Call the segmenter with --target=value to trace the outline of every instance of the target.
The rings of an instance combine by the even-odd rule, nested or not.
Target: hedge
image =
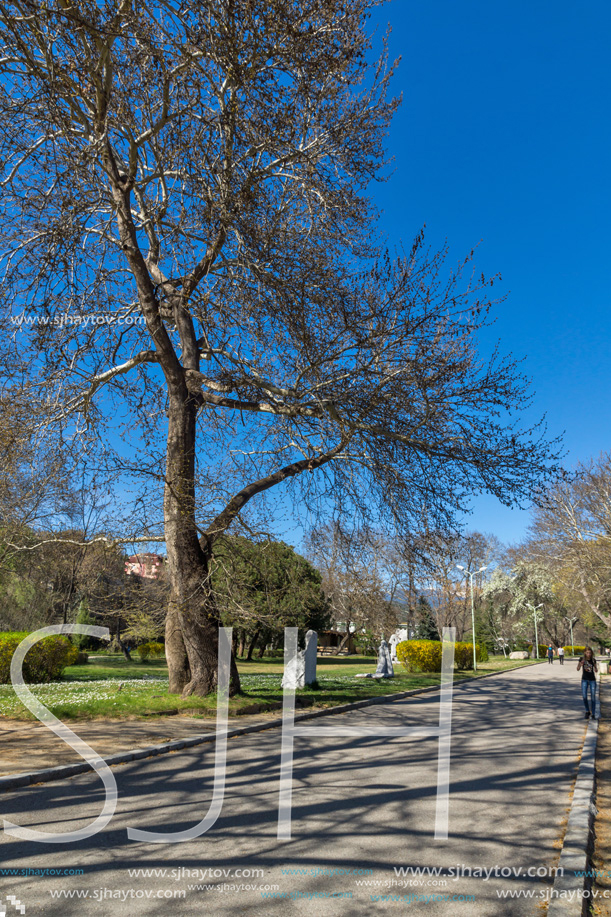
[[[539,657],[542,658],[547,657],[547,652],[549,644],[539,645]],[[585,646],[575,645],[574,648],[574,654],[577,656],[581,656],[585,651]],[[565,656],[572,653],[572,649],[571,644],[567,644],[564,646],[565,652]],[[528,645],[528,651],[532,652],[533,648],[533,644]],[[557,656],[557,648],[554,646],[555,654]]]
[[[547,652],[549,644],[539,644],[538,651],[539,649],[539,658],[547,657]],[[528,652],[532,654],[534,645],[530,644],[528,647]]]
[[[397,658],[410,672],[440,672],[442,660],[442,645],[441,641],[417,640],[410,640],[399,643],[396,648]],[[456,642],[454,650],[454,660],[457,670],[473,669],[473,643]],[[478,662],[485,662],[488,658],[486,647],[476,644],[476,658]]]
[[[43,683],[52,681],[60,677],[65,667],[74,664],[78,656],[78,649],[72,645],[65,635],[51,635],[39,641],[30,648],[25,657],[23,667],[23,675],[25,683]],[[27,632],[19,633],[0,633],[0,683],[5,684],[10,683],[10,667],[12,658],[17,647],[28,634]]]
[[[142,662],[144,662],[151,657],[156,658],[163,656],[165,651],[165,647],[164,644],[156,642],[150,642],[141,645],[137,648],[137,652]]]

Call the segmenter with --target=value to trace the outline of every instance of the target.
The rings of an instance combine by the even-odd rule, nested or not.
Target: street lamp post
[[[578,619],[577,618],[573,619],[574,618],[566,618],[564,619],[568,621],[570,629],[571,640],[572,652],[572,656],[574,656],[574,650],[573,629],[573,621]]]
[[[465,573],[470,579],[471,602],[472,620],[472,637],[473,653],[474,671],[477,671],[476,646],[475,624],[474,613],[474,602],[473,581],[473,577],[480,573],[484,572],[487,568],[488,565],[482,567],[477,571],[469,572],[461,565],[457,564],[456,568]]]
[[[537,614],[538,609],[543,607],[543,603],[538,604],[540,605],[534,606],[529,603],[525,603],[527,607],[531,609],[533,613],[535,628],[535,636],[536,656],[537,660],[539,658],[538,643],[538,634],[537,623],[538,619]]]

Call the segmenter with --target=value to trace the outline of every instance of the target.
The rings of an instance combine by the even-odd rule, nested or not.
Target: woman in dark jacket
[[[586,720],[591,717],[596,720],[596,679],[597,665],[592,648],[588,646],[585,649],[584,654],[578,662],[577,671],[582,670],[582,695],[586,711],[585,716]],[[591,711],[588,705],[588,692],[590,693]]]

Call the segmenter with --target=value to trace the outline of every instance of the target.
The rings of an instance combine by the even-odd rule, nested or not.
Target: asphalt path
[[[120,795],[114,819],[98,834],[75,844],[32,843],[0,833],[0,905],[11,894],[25,907],[25,917],[168,917],[208,913],[220,917],[285,917],[349,917],[372,914],[481,915],[538,915],[554,877],[546,874],[556,861],[585,729],[576,662],[553,662],[455,686],[453,699],[448,840],[434,840],[434,828],[439,738],[295,738],[291,841],[277,840],[281,734],[278,728],[229,740],[225,797],[219,819],[204,836],[180,843],[153,844],[127,839],[127,827],[166,832],[188,829],[207,813],[212,796],[215,751],[213,743],[112,768]],[[96,774],[85,775],[1,794],[1,815],[19,825],[56,833],[81,828],[99,816],[105,792]],[[403,728],[438,725],[439,694],[427,694],[311,721],[312,726],[330,725]],[[49,870],[83,870],[81,875],[49,874]],[[6,917],[21,912],[9,900]],[[7,870],[30,870],[30,874],[7,874]],[[522,892],[531,897],[498,897]]]

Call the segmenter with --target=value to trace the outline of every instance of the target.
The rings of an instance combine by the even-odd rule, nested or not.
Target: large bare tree
[[[478,333],[488,322],[490,283],[445,266],[444,255],[426,252],[420,235],[409,252],[392,259],[382,251],[367,187],[384,167],[383,139],[397,102],[386,97],[391,68],[383,45],[376,65],[367,28],[376,0],[0,0],[0,159],[3,171],[0,201],[0,290],[4,315],[3,357],[46,401],[65,440],[99,455],[97,468],[145,475],[145,503],[143,540],[165,538],[171,587],[166,636],[171,692],[205,694],[215,687],[219,618],[208,573],[215,540],[237,522],[251,499],[281,485],[311,502],[317,492],[351,510],[372,508],[401,524],[444,526],[471,493],[482,487],[508,503],[526,494],[553,469],[553,452],[539,431],[515,427],[505,413],[528,403],[528,383],[512,360],[478,356]],[[162,531],[151,521],[159,486],[163,491]],[[231,690],[240,686],[234,663]]]
[[[603,453],[598,457],[578,465],[573,474],[568,474],[545,491],[535,508],[528,540],[523,549],[531,557],[546,567],[557,583],[564,602],[575,612],[586,610],[607,628],[611,630],[611,454]]]

